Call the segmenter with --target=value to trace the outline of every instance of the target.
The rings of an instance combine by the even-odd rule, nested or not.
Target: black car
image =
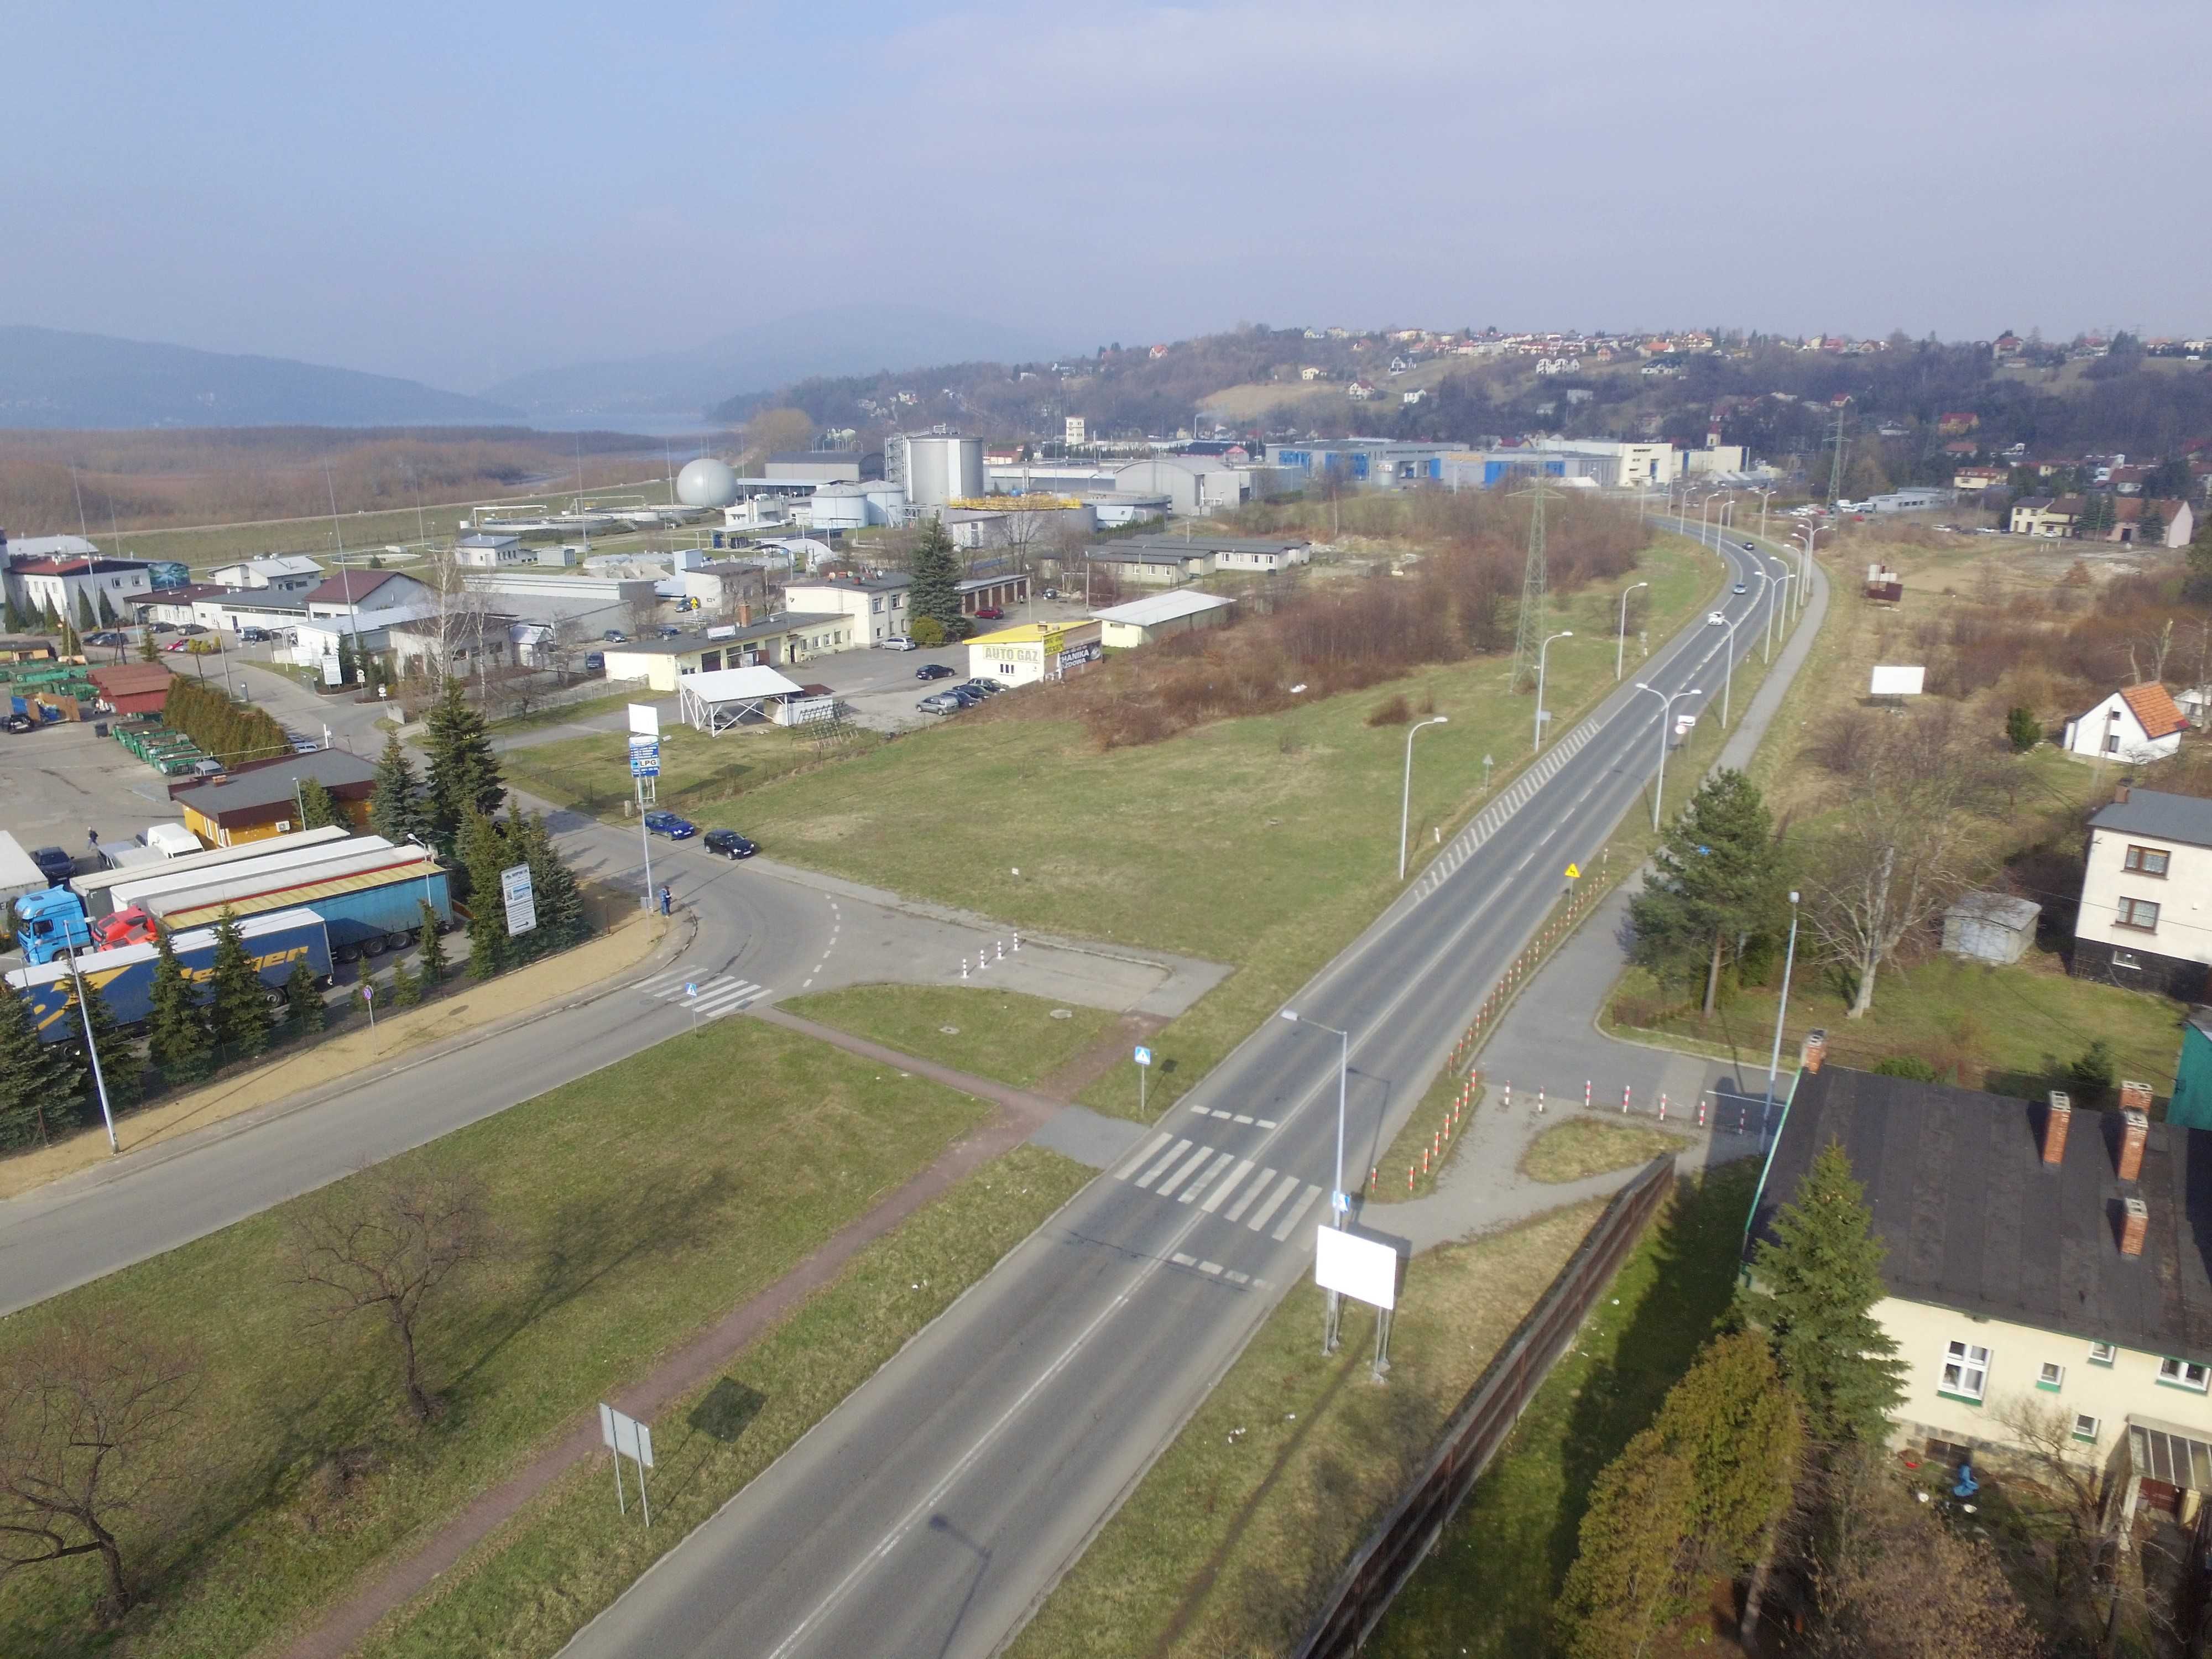
[[[88,645],[107,647],[121,647],[127,643],[126,637],[121,633],[112,630],[102,630],[84,635],[84,642]]]
[[[957,690],[969,690],[986,698],[995,695],[1004,688],[998,681],[979,677],[963,683]]]
[[[38,723],[23,714],[10,713],[0,720],[0,728],[12,734],[25,734],[35,730]]]
[[[718,829],[708,831],[702,838],[702,845],[708,852],[737,860],[754,856],[759,849],[755,842],[733,830]]]
[[[939,695],[950,698],[964,708],[975,706],[984,701],[982,694],[963,685],[948,688]]]
[[[268,641],[270,637],[268,629],[257,626],[247,626],[240,629],[239,635],[241,643],[257,643]]]
[[[67,850],[58,846],[46,846],[32,850],[28,855],[46,878],[50,887],[64,885],[75,872],[75,859]]]
[[[952,677],[955,672],[951,667],[942,664],[925,664],[915,670],[915,677],[918,680],[929,681]]]

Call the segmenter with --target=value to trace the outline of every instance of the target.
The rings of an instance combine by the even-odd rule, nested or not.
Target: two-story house
[[[785,602],[795,611],[840,615],[851,619],[853,642],[880,647],[888,639],[908,634],[910,577],[904,572],[878,573],[857,576],[811,578],[787,582],[785,590]]]
[[[1903,1397],[1893,1413],[1893,1440],[1928,1457],[2001,1464],[2029,1417],[2054,1431],[2060,1448],[2113,1475],[2115,1525],[2144,1504],[2193,1517],[2198,1494],[2212,1483],[2212,1454],[2197,1455],[2212,1439],[2212,1293],[2204,1245],[2212,1237],[2212,1190],[2200,1173],[2212,1156],[2212,1133],[2148,1121],[2148,1086],[2124,1084],[2120,1112],[2080,1110],[2062,1094],[2039,1103],[1823,1065],[1822,1043],[1810,1040],[1756,1199],[1747,1249],[1771,1235],[1774,1218],[1831,1140],[1840,1144],[1864,1190],[1875,1233],[1887,1247],[1884,1297],[1872,1311],[1904,1363]]]
[[[2079,497],[2027,496],[2013,504],[2008,525],[2009,533],[2049,538],[2063,538],[2070,535],[2083,506]]]
[[[2203,1000],[2208,967],[2212,965],[2212,914],[2203,908],[2212,898],[2212,801],[2122,785],[2112,801],[2092,815],[2070,968],[2072,974],[2195,1002]]]

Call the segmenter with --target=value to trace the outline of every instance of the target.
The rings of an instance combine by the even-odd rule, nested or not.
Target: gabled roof
[[[2212,848],[2212,800],[2129,787],[2122,796],[2094,812],[2088,819],[2089,827]]]
[[[2148,736],[2154,738],[2177,734],[2187,730],[2187,723],[2164,684],[2153,683],[2123,689],[2120,694]]]
[[[323,582],[302,596],[306,605],[358,605],[370,594],[394,580],[416,580],[401,572],[374,569],[355,571],[326,577]]]

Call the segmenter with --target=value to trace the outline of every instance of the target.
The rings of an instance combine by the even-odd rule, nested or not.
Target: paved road
[[[1284,1290],[1305,1271],[1334,1174],[1340,1039],[1328,1030],[1270,1019],[1115,1165],[574,1641],[574,1656],[988,1655],[1007,1640],[1174,1433]],[[1644,810],[1662,727],[1659,699],[1625,686],[1471,825],[1395,904],[1292,1000],[1303,1018],[1350,1032],[1347,1170],[1364,1170],[1443,1062],[1474,1005],[1555,901],[1566,861],[1588,855],[1628,810]],[[1715,683],[1727,630],[1699,623],[1644,664],[1646,681],[1669,691]],[[1720,599],[1731,617],[1754,618],[1771,590]],[[1720,549],[1733,572],[1750,559],[1732,539]],[[1758,649],[1753,629],[1738,628],[1738,649]]]

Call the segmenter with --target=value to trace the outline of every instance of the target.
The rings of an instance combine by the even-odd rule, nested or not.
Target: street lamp
[[[1778,1006],[1762,1124],[1762,1143],[1771,1112],[1791,975],[1794,966],[1794,949],[1798,925],[1800,892],[1792,890],[1788,895],[1791,908],[1791,921],[1785,961],[1785,975]]]
[[[1343,1163],[1346,1127],[1346,1103],[1348,1077],[1348,1032],[1304,1018],[1288,1008],[1281,1011],[1280,1018],[1291,1023],[1307,1024],[1340,1036],[1340,1088],[1336,1135],[1335,1170],[1332,1197],[1332,1212],[1336,1227],[1340,1231],[1346,1227],[1350,1201],[1344,1187]]]
[[[1660,696],[1662,702],[1662,719],[1659,732],[1660,744],[1657,778],[1655,788],[1653,812],[1653,829],[1656,833],[1659,830],[1661,805],[1663,796],[1664,768],[1668,732],[1673,720],[1672,704],[1681,698],[1699,695],[1698,688],[1692,687],[1669,696],[1657,688],[1639,682],[1636,690]]]
[[[1735,653],[1735,641],[1737,622],[1727,617],[1724,611],[1714,611],[1709,618],[1709,625],[1723,625],[1728,629],[1728,641],[1724,658],[1724,691],[1723,722],[1723,729],[1729,725],[1732,702],[1732,665]]]
[[[1776,586],[1784,589],[1779,604],[1782,609],[1787,609],[1790,598],[1789,585],[1796,582],[1798,578],[1796,573],[1788,573],[1784,566],[1785,573],[1773,579]],[[1767,614],[1766,642],[1764,660],[1770,661],[1773,635],[1776,630],[1778,606],[1770,603]]]
[[[1638,588],[1647,588],[1650,584],[1647,581],[1640,581],[1622,591],[1620,602],[1620,618],[1616,659],[1616,684],[1623,678],[1624,670],[1626,608],[1629,594]]]
[[[1761,500],[1761,507],[1759,535],[1763,541],[1766,538],[1768,517],[1768,502],[1772,494],[1776,493],[1775,487],[1770,487],[1763,490],[1756,491]]]
[[[84,1030],[86,1044],[107,1137],[110,1142],[112,1154],[119,1153],[119,1146],[114,1127],[110,1102],[96,1047],[86,997],[86,990],[74,950],[65,946],[64,951]],[[95,988],[93,994],[100,994]]]
[[[1540,647],[1539,671],[1532,738],[1532,755],[1540,750],[1544,711],[1543,705],[1548,645],[1557,640],[1573,636],[1571,630],[1564,630],[1545,639]]]
[[[1448,723],[1448,716],[1437,715],[1417,723],[1409,731],[1407,738],[1403,790],[1401,795],[1401,825],[1398,878],[1402,882],[1406,868],[1409,819],[1411,763],[1413,738],[1424,727]]]
[[[422,848],[427,855],[424,876],[425,888],[425,902],[430,908],[434,916],[435,913],[431,878],[431,874],[435,866],[435,853],[429,844],[418,836],[410,832],[404,836],[404,840]]]

